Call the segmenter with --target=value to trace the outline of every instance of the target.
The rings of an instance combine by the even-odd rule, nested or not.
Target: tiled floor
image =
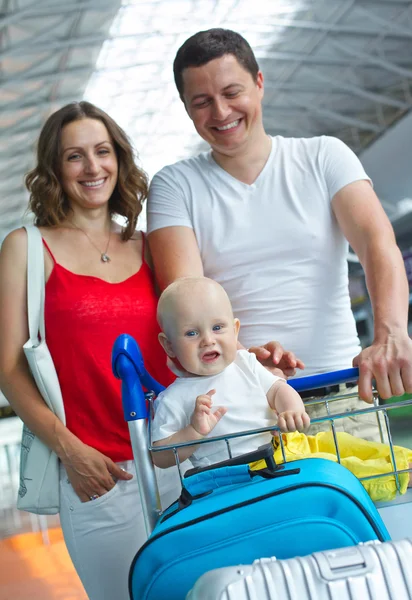
[[[44,545],[41,533],[27,533],[8,538],[0,541],[0,600],[88,600],[86,595],[69,558],[62,536],[61,530],[58,528],[49,530],[50,545]]]

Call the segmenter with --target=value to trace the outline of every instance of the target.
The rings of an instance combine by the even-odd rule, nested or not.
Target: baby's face
[[[201,376],[218,374],[235,360],[237,349],[237,337],[239,326],[239,321],[234,319],[229,302],[225,296],[218,291],[212,290],[206,294],[201,290],[194,290],[190,295],[180,298],[178,306],[175,306],[172,324],[169,331],[168,337],[173,353],[177,358],[184,369],[192,374]]]

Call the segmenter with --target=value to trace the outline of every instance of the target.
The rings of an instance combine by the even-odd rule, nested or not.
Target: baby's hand
[[[201,395],[196,398],[196,403],[194,411],[191,418],[191,424],[197,433],[203,436],[207,435],[211,432],[218,422],[227,411],[227,409],[223,407],[218,407],[213,413],[211,409],[213,403],[211,398],[217,391],[213,389],[205,394]]]
[[[302,431],[308,428],[310,424],[310,417],[305,411],[298,410],[296,411],[284,411],[278,415],[278,420],[277,424],[279,428],[282,432]]]

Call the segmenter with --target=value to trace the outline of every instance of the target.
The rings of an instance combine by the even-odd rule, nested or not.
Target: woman
[[[6,237],[0,253],[0,381],[2,390],[16,412],[33,432],[56,453],[61,462],[61,524],[68,549],[76,569],[91,600],[126,600],[128,571],[134,554],[145,539],[137,481],[133,474],[132,451],[127,427],[122,414],[120,384],[111,373],[111,349],[116,336],[126,332],[134,336],[140,345],[149,371],[166,386],[175,378],[166,366],[166,357],[157,341],[156,298],[151,272],[145,259],[145,244],[143,234],[135,231],[137,219],[147,194],[147,176],[135,166],[130,142],[118,125],[104,112],[86,101],[67,105],[50,116],[40,134],[36,166],[26,177],[31,209],[43,238],[45,251],[46,297],[45,308],[46,338],[58,375],[64,401],[67,425],[63,425],[46,406],[31,376],[21,347],[28,338],[26,289],[27,237],[24,229],[15,230]],[[176,497],[176,486],[168,477],[170,500]],[[113,219],[114,215],[124,216],[126,224],[123,229]]]

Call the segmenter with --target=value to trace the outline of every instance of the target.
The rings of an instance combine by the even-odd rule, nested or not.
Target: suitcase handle
[[[259,470],[251,470],[248,465],[238,465],[234,466],[230,466],[213,469],[195,474],[184,480],[183,497],[184,495],[186,505],[188,504],[187,499],[191,500],[205,495],[211,492],[215,489],[221,488],[237,484],[250,482],[254,477],[258,476],[264,479],[273,479],[300,473],[300,468],[290,469],[281,468],[273,472],[266,468]]]
[[[326,373],[290,379],[286,382],[298,392],[341,384],[350,382],[357,381],[359,377],[359,368],[349,368],[347,369],[333,371]]]
[[[189,494],[194,498],[202,495],[215,489],[241,483],[246,483],[251,481],[251,473],[248,465],[234,465],[236,466],[223,467],[195,474],[184,480],[184,487]]]
[[[270,442],[257,448],[257,450],[250,452],[210,465],[202,467],[195,467],[190,469],[185,472],[184,477],[185,479],[199,473],[225,467],[239,465],[248,465],[253,462],[264,460],[269,471],[274,472],[279,468],[283,468],[277,466],[274,457],[274,449],[273,444]]]

